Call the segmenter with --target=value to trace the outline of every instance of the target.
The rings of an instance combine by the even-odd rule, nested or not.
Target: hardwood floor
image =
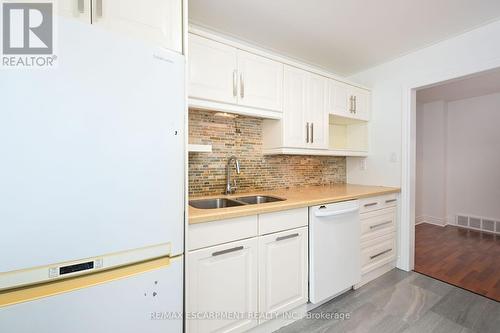
[[[416,226],[415,235],[415,271],[460,287],[500,302],[500,236],[451,226],[442,227],[424,223]]]

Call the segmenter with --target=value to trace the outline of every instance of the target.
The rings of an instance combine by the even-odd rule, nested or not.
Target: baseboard
[[[447,225],[447,218],[440,218],[429,216],[424,215],[416,217],[415,221],[415,225],[422,224],[420,223],[425,223],[439,226],[443,227]]]
[[[368,283],[376,279],[386,273],[390,271],[396,267],[395,262],[396,261],[392,261],[367,273],[363,275],[361,281],[353,287],[355,288],[353,289],[358,289]]]

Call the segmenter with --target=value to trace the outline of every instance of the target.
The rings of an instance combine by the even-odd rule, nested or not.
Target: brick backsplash
[[[198,196],[220,194],[224,192],[226,180],[226,166],[228,158],[233,154],[239,159],[241,166],[241,173],[237,175],[233,165],[232,176],[237,180],[238,192],[256,191],[307,185],[314,185],[340,183],[346,183],[346,157],[312,156],[273,155],[263,155],[262,148],[262,119],[243,116],[231,118],[216,116],[214,112],[194,110],[189,110],[189,143],[196,144],[212,144],[212,153],[189,153],[189,196]]]

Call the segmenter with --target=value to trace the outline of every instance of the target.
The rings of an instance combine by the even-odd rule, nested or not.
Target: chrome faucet
[[[232,186],[231,184],[231,162],[235,161],[235,163],[237,174],[240,174],[240,165],[239,161],[236,157],[236,156],[232,155],[229,159],[227,163],[226,186],[225,194],[227,195],[235,193],[237,189],[236,183],[236,179],[234,179],[234,182]]]

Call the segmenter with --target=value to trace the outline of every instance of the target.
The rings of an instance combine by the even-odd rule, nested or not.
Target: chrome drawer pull
[[[397,199],[389,199],[391,200],[386,200],[385,203],[391,203],[397,201]]]
[[[276,241],[280,241],[288,239],[294,238],[299,236],[299,233],[295,233],[295,234],[286,235],[286,236],[277,237],[276,240]]]
[[[379,253],[375,255],[371,256],[370,255],[370,260],[371,260],[382,255],[392,251],[392,247],[391,249],[386,250]]]
[[[379,203],[375,202],[373,203],[369,203],[364,205],[364,207],[368,207],[377,205]]]
[[[237,247],[236,247],[220,251],[219,251],[212,253],[212,256],[217,256],[233,252],[239,251],[244,249],[244,246],[239,246]]]
[[[388,221],[375,225],[370,226],[370,229],[374,229],[384,225],[392,223],[392,221]]]

